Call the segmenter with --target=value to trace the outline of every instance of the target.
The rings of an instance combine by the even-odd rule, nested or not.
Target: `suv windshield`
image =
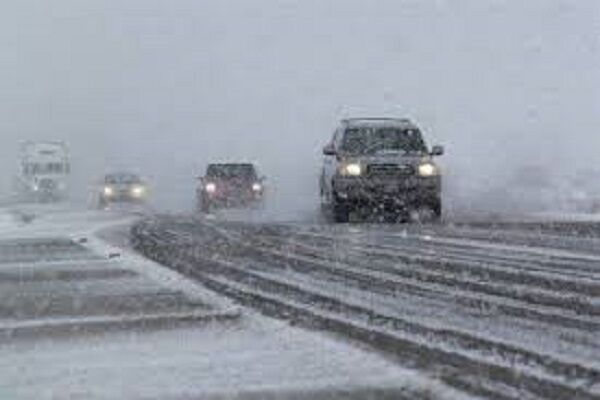
[[[252,179],[256,178],[256,172],[252,164],[215,164],[211,165],[207,168],[207,176],[213,178],[235,178]]]
[[[361,127],[359,128],[350,128],[345,131],[341,146],[341,151],[345,153],[358,155],[361,154],[374,154],[384,152],[425,153],[427,149],[419,130],[393,127],[382,127],[378,128],[370,127]]]
[[[123,174],[119,175],[111,175],[106,177],[105,179],[105,183],[110,184],[140,184],[141,180],[138,176],[129,174]]]

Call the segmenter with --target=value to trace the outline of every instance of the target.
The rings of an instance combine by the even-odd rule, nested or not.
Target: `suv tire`
[[[200,203],[198,208],[200,212],[207,214],[210,212],[210,206],[209,202],[205,199],[202,199]]]
[[[334,201],[332,208],[333,220],[336,223],[348,223],[350,218],[350,209],[348,205],[338,201]]]
[[[434,221],[438,221],[441,220],[443,212],[442,200],[441,199],[437,199],[431,206],[432,212],[433,210],[433,215]]]

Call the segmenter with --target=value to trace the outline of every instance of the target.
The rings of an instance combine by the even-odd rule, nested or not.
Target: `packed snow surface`
[[[0,315],[0,399],[45,399],[68,398],[94,399],[137,398],[241,398],[249,393],[313,393],[316,399],[319,393],[340,390],[394,390],[411,397],[410,393],[428,393],[440,398],[458,395],[435,380],[396,365],[380,356],[328,335],[301,330],[234,306],[228,301],[171,271],[135,254],[122,243],[107,243],[99,238],[98,232],[109,232],[134,220],[134,215],[40,208],[1,211],[0,243],[11,251],[10,260],[0,253],[0,288],[18,292],[5,315]],[[177,300],[175,308],[170,305],[153,306],[156,297],[167,295]],[[38,310],[24,304],[40,297],[53,299]],[[18,254],[17,250],[36,251],[41,246],[40,254]],[[141,303],[130,303],[127,296],[139,296]],[[18,215],[35,215],[27,224]],[[202,318],[202,313],[213,316],[215,320]],[[162,323],[156,324],[153,318],[163,318]],[[186,312],[190,313],[185,319],[177,316]],[[93,309],[93,315],[80,314]],[[219,321],[218,316],[232,317]]]

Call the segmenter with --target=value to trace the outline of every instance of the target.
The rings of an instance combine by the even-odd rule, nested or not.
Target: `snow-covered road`
[[[0,211],[0,399],[165,399],[360,398],[457,398],[468,397],[434,378],[325,333],[306,331],[235,305],[229,300],[184,277],[133,252],[122,239],[138,216],[121,213],[105,213],[54,208],[31,207]]]
[[[561,225],[514,226],[452,225],[426,226],[285,224],[232,222],[228,220],[165,216],[148,219],[135,227],[136,248],[153,258],[262,313],[363,342],[373,350],[391,357],[400,365],[418,369],[472,395],[488,398],[593,399],[600,397],[600,237],[592,228],[586,237]]]

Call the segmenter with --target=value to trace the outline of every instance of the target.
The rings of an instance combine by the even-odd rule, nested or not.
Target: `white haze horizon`
[[[16,166],[19,140],[63,140],[69,143],[73,162],[75,198],[84,199],[92,184],[108,170],[133,169],[151,180],[159,209],[183,211],[192,209],[195,179],[209,161],[242,159],[257,161],[274,193],[270,206],[283,214],[313,211],[317,206],[317,178],[322,149],[339,119],[348,116],[385,116],[410,117],[422,128],[430,144],[444,144],[447,152],[441,161],[447,176],[448,199],[464,206],[499,186],[523,165],[537,165],[556,175],[600,165],[600,74],[600,3],[594,0],[564,1],[554,0],[370,1],[344,0],[260,1],[126,0],[117,2],[63,0],[55,2],[27,0],[6,1],[0,14],[0,138],[1,190],[6,193]]]

